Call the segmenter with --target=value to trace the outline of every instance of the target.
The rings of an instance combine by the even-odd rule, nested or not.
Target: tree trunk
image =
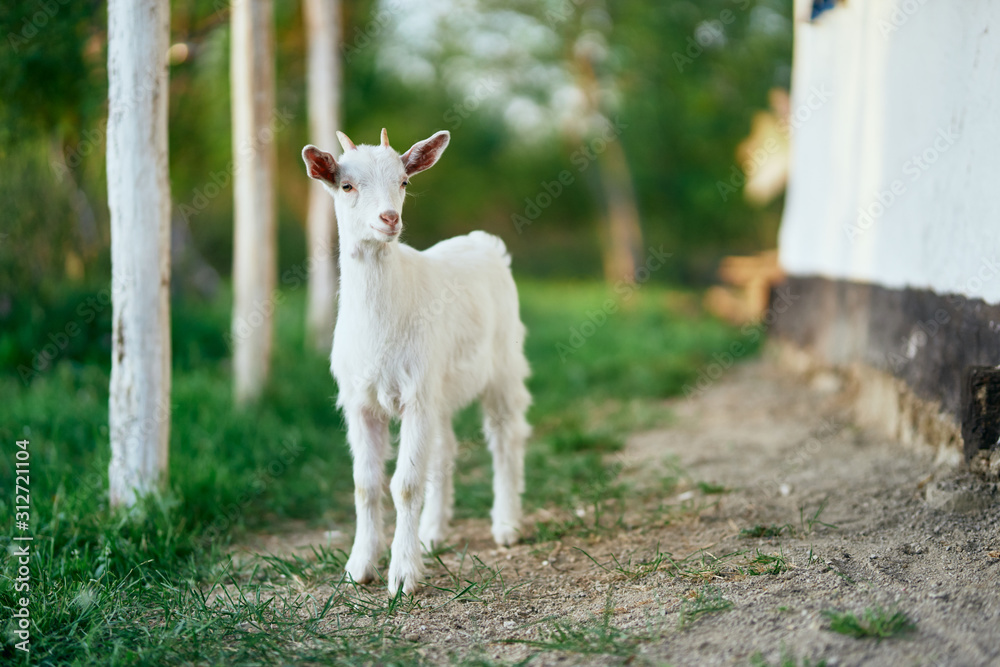
[[[642,234],[631,175],[620,139],[609,140],[605,151],[598,160],[598,171],[607,209],[603,236],[606,240],[603,256],[605,279],[612,283],[622,280],[634,282],[637,264],[642,261]]]
[[[338,152],[335,133],[340,126],[341,70],[339,47],[341,37],[340,0],[304,0],[305,17],[308,39],[308,102],[310,142],[330,152]],[[333,248],[336,235],[336,223],[332,198],[318,181],[310,180],[308,223],[308,250],[309,258],[308,299],[306,329],[310,344],[322,353],[330,353],[335,319],[336,277],[336,254]]]
[[[612,283],[622,280],[630,283],[634,282],[637,265],[641,260],[643,249],[642,234],[632,177],[624,151],[621,145],[621,137],[616,134],[609,138],[605,136],[593,138],[588,144],[596,158],[598,176],[606,208],[601,228],[603,270],[606,280]],[[578,82],[588,101],[587,118],[603,117],[601,106],[601,88],[591,58],[593,54],[585,49],[580,49],[575,56]]]
[[[232,330],[235,401],[240,404],[255,400],[260,396],[268,377],[272,339],[276,264],[274,172],[275,154],[272,123],[274,119],[273,5],[271,0],[245,0],[232,4],[231,47],[231,71],[235,214],[234,247],[234,308]]]
[[[169,33],[169,0],[111,0],[108,9],[109,28],[108,39],[109,112],[107,139],[107,171],[112,253],[113,342],[109,406],[110,443],[112,452],[109,474],[110,504],[131,506],[140,495],[154,491],[166,481],[170,420],[171,356],[169,294],[170,270],[170,198],[167,149],[168,77],[166,58]]]

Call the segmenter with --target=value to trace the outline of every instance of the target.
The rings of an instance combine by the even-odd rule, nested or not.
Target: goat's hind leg
[[[383,503],[382,498],[385,481],[385,461],[389,447],[388,416],[366,407],[345,410],[348,426],[348,439],[352,453],[357,527],[353,547],[345,569],[348,576],[358,583],[368,583],[376,577],[377,563],[383,549],[384,539]]]
[[[429,459],[424,505],[421,515],[419,534],[420,541],[424,548],[429,551],[440,545],[443,541],[453,514],[454,498],[454,469],[458,446],[449,415],[441,426]]]
[[[530,403],[530,396],[521,379],[488,389],[483,398],[484,430],[493,461],[493,482],[494,500],[492,512],[492,534],[497,544],[508,546],[519,540],[522,509],[520,496],[524,491],[524,462],[526,442],[531,432],[531,428],[526,419],[525,414]]]

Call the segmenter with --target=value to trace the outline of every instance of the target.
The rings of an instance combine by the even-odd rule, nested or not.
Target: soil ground
[[[608,503],[597,521],[592,507],[537,513],[526,521],[526,543],[507,549],[495,548],[486,519],[457,521],[449,541],[454,548],[427,566],[428,585],[393,616],[393,635],[417,644],[428,662],[521,662],[533,665],[596,664],[746,665],[756,662],[844,665],[1000,665],[1000,494],[997,487],[940,462],[933,451],[913,450],[858,429],[849,418],[850,390],[836,375],[795,376],[766,360],[734,368],[702,394],[662,405],[673,417],[668,428],[632,434],[618,457],[627,487],[623,504]],[[916,626],[911,632],[882,641],[831,632],[825,610],[861,613],[873,608],[904,612]],[[348,534],[273,536],[256,546],[266,551],[288,552],[321,540],[346,549]],[[298,586],[296,593],[326,600],[335,583]],[[728,609],[698,615],[706,599]],[[383,595],[381,587],[363,587],[373,596]]]

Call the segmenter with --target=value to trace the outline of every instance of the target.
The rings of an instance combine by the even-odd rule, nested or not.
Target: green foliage
[[[898,610],[888,610],[881,607],[866,608],[859,617],[852,612],[842,612],[834,610],[826,610],[821,614],[830,621],[829,630],[838,633],[858,638],[872,637],[881,640],[906,634],[916,630],[916,626],[906,613]]]
[[[9,0],[0,5],[0,38],[4,39],[0,53],[0,147],[23,140],[25,134],[37,136],[54,130],[61,133],[75,134],[98,123],[106,96],[106,81],[102,77],[106,22],[104,3],[93,0],[74,2],[42,2],[38,0]]]
[[[710,0],[706,2],[616,3],[612,6],[616,51],[623,63],[624,114],[633,124],[621,138],[632,163],[649,241],[685,249],[685,264],[696,276],[711,249],[766,247],[774,243],[781,202],[757,211],[746,204],[738,192],[723,198],[717,183],[730,183],[734,173],[741,173],[733,149],[747,134],[754,111],[768,108],[767,91],[774,86],[788,87],[790,75],[791,6],[782,2],[743,0]],[[711,30],[723,23],[724,42],[702,47],[705,29]]]
[[[767,90],[789,84],[791,46],[791,5],[770,0],[647,3],[631,0],[598,11],[585,2],[558,7],[571,13],[558,21],[531,3],[487,3],[483,6],[537,15],[557,36],[539,67],[570,67],[568,51],[555,48],[583,29],[600,31],[609,54],[597,75],[614,84],[616,102],[603,110],[623,123],[620,140],[633,178],[647,244],[676,253],[654,281],[706,280],[721,253],[773,246],[780,202],[758,210],[747,205],[738,193],[723,197],[717,183],[732,180],[736,145],[748,134],[753,113],[767,107]],[[359,142],[373,142],[385,125],[396,148],[403,150],[438,129],[452,129],[454,138],[443,161],[415,180],[406,212],[406,239],[418,247],[479,227],[503,236],[512,250],[517,270],[537,276],[599,276],[601,239],[596,226],[604,210],[598,161],[584,169],[573,159],[588,142],[552,136],[524,139],[508,128],[502,107],[469,102],[465,89],[444,80],[442,61],[431,62],[438,75],[433,82],[408,85],[378,65],[388,28],[374,1],[344,5],[344,128]],[[106,10],[103,3],[15,0],[0,7],[0,36],[8,42],[0,52],[0,165],[5,175],[0,197],[4,203],[6,240],[0,238],[0,291],[15,299],[35,284],[28,275],[58,283],[68,276],[65,259],[71,251],[83,256],[88,280],[106,281],[108,237],[104,151],[106,124]],[[188,45],[188,59],[170,65],[169,132],[171,182],[176,223],[190,227],[194,247],[220,274],[230,272],[232,247],[231,118],[229,103],[229,14],[227,4],[211,0],[172,2],[171,42]],[[281,271],[302,261],[308,183],[298,153],[309,138],[305,94],[305,35],[300,3],[275,3],[277,111],[274,121],[278,169],[279,263]],[[519,232],[511,222],[565,170],[574,177],[529,226]],[[724,27],[724,42],[692,50],[696,32],[716,23]],[[26,30],[34,36],[12,49],[10,39]],[[511,51],[527,49],[515,35]]]

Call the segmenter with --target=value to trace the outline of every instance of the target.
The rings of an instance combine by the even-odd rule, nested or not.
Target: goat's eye
[[[401,187],[405,187],[408,186],[409,183],[408,180],[404,180],[401,185]]]
[[[343,191],[348,192],[352,191],[353,190],[353,186],[349,184],[344,184],[342,187]]]

